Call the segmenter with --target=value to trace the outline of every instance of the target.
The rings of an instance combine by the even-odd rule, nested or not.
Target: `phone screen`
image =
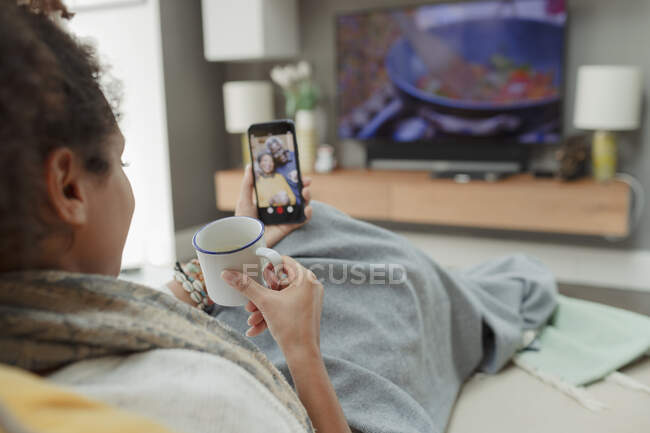
[[[299,170],[298,155],[293,124],[284,121],[267,124],[253,125],[249,131],[249,140],[250,144],[259,218],[266,224],[278,224],[290,222],[300,222],[304,220],[302,189],[302,184]]]

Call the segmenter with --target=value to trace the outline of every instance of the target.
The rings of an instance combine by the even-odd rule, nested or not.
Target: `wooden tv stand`
[[[518,175],[498,182],[474,181],[464,184],[448,180],[431,179],[428,172],[370,170],[362,169],[342,169],[329,174],[313,174],[312,195],[314,199],[330,204],[355,217],[368,220],[429,224],[433,225],[580,235],[624,237],[629,232],[630,193],[628,185],[619,181],[603,184],[587,179],[574,182],[563,182],[551,179],[537,179],[528,175]],[[233,211],[238,197],[243,170],[216,171],[215,176],[217,208],[223,211]]]

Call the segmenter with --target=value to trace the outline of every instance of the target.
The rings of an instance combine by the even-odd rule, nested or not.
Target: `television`
[[[337,80],[337,125],[339,138],[366,142],[371,153],[374,148],[384,158],[414,159],[429,158],[474,159],[478,155],[491,159],[508,159],[508,152],[520,155],[519,148],[560,142],[562,128],[562,107],[564,76],[564,43],[567,14],[564,0],[475,0],[367,10],[336,15]]]

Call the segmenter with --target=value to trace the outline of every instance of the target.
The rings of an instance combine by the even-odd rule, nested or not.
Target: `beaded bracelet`
[[[187,274],[178,261],[175,263],[175,280],[179,282],[183,288],[189,295],[192,300],[197,303],[197,307],[205,311],[208,307],[210,302],[206,291],[203,276],[198,260],[194,259],[186,265]]]

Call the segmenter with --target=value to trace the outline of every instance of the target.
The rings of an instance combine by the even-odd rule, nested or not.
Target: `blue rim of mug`
[[[209,223],[200,228],[194,235],[192,241],[193,247],[198,251],[207,254],[216,255],[229,254],[237,252],[245,249],[256,243],[264,234],[265,230],[265,226],[263,222],[255,218],[244,216],[233,216],[220,219]],[[261,232],[255,239],[241,247],[233,250],[225,251],[218,251],[220,252],[206,250],[197,245],[196,239],[199,233],[210,226],[221,221],[232,219],[239,219],[241,218],[246,218],[255,221],[260,224],[261,228]]]

